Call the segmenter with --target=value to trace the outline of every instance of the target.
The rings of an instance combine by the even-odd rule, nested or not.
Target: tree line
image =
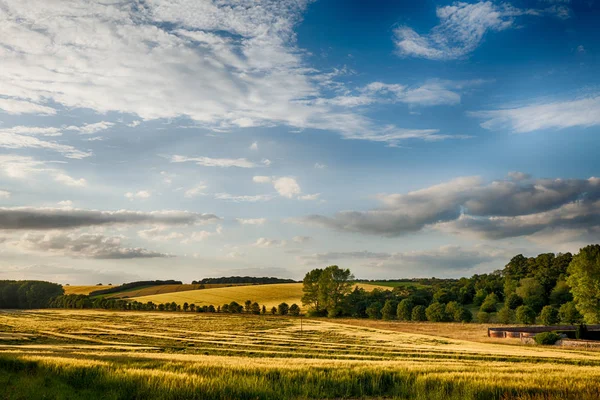
[[[324,269],[315,269],[307,273],[303,281],[303,304],[308,307],[308,315],[336,317],[342,316],[390,320],[448,322],[469,322],[473,320],[484,323],[491,322],[553,325],[559,323],[571,324],[600,322],[600,245],[591,245],[581,249],[575,257],[570,253],[559,254],[547,253],[528,258],[518,254],[502,269],[489,274],[474,275],[470,278],[436,280],[432,277],[430,286],[414,285],[408,282],[391,290],[376,289],[370,292],[354,285],[352,273],[347,269],[331,266]]]
[[[151,280],[149,281],[138,281],[127,283],[109,288],[93,291],[88,295],[92,296],[96,296],[110,294],[132,289],[143,287],[157,286],[164,285],[173,285],[171,284],[179,285],[183,283],[181,281],[173,280]]]
[[[24,309],[39,308],[46,308],[52,299],[63,294],[64,291],[61,285],[53,283],[41,281],[16,281],[4,280],[0,282],[0,308]]]
[[[192,284],[238,284],[242,283],[257,284],[265,284],[288,283],[293,283],[297,282],[291,279],[287,279],[272,277],[261,277],[239,276],[233,276],[229,277],[209,278],[204,278],[198,281],[192,281]]]
[[[235,301],[221,305],[204,305],[202,306],[187,302],[180,304],[174,302],[166,303],[142,302],[117,299],[93,298],[87,295],[75,294],[68,295],[60,295],[54,298],[48,303],[48,307],[53,308],[76,309],[100,309],[126,311],[159,311],[180,312],[213,313],[247,314],[262,315],[268,314],[275,315],[288,315],[297,316],[301,315],[301,308],[296,304],[289,305],[284,302],[280,303],[277,307],[273,306],[268,311],[266,306],[247,299],[243,305]]]

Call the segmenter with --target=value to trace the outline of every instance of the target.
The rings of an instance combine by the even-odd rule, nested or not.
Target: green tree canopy
[[[568,268],[569,275],[567,282],[571,287],[571,291],[578,310],[582,315],[586,323],[591,324],[595,324],[600,322],[600,245],[596,244],[580,249],[580,252],[574,257]]]

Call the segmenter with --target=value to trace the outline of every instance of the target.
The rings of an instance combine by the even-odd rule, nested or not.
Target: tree
[[[369,318],[374,319],[381,319],[381,313],[382,307],[381,303],[377,302],[372,302],[366,309],[366,313]]]
[[[457,300],[457,296],[452,291],[448,289],[443,288],[438,290],[434,293],[433,300],[434,302],[438,302],[443,304],[447,304],[451,301],[455,301]]]
[[[411,316],[412,321],[425,321],[427,320],[426,311],[426,307],[422,305],[418,305],[413,308]]]
[[[386,320],[390,320],[395,319],[396,315],[397,304],[395,301],[391,300],[387,300],[381,310],[382,319]]]
[[[208,306],[208,312],[215,313],[216,311],[215,307],[212,304]]]
[[[277,314],[277,307],[273,306],[271,309],[271,314],[273,315]]]
[[[533,309],[536,313],[539,312],[546,303],[545,298],[545,294],[544,287],[534,278],[524,278],[519,282],[519,286],[516,290],[516,292],[523,300],[523,304]]]
[[[263,304],[261,312],[263,315],[266,314],[267,310],[266,311],[266,306],[264,305]]]
[[[246,313],[250,313],[251,312],[252,302],[251,300],[246,300],[244,304],[245,311]]]
[[[563,280],[557,282],[555,287],[551,291],[549,299],[551,304],[557,306],[564,304],[573,300],[573,296],[571,292],[571,289],[567,282]]]
[[[487,295],[485,299],[481,305],[480,310],[481,311],[489,313],[492,313],[497,311],[497,307],[498,299],[497,295],[494,293],[490,293],[492,294]]]
[[[251,304],[250,308],[250,312],[255,315],[260,315],[261,311],[260,305],[256,302],[255,302]]]
[[[481,306],[481,305],[485,299],[488,295],[488,293],[487,291],[483,289],[478,289],[480,290],[477,290],[474,297],[473,298],[473,304],[477,306]]]
[[[558,311],[555,307],[547,305],[549,306],[544,306],[540,314],[539,319],[541,323],[542,324],[548,326],[552,325],[556,325],[559,321],[559,313]]]
[[[232,313],[241,313],[243,310],[244,309],[242,305],[234,301],[232,301],[228,306],[229,312]]]
[[[186,312],[189,310],[189,305],[186,301],[183,305],[183,311]]]
[[[289,306],[287,303],[283,302],[278,305],[278,313],[281,315],[287,315],[289,311]]]
[[[196,310],[196,305],[193,303],[189,305],[189,308],[191,312],[195,312]]]
[[[574,302],[569,302],[560,306],[559,313],[559,318],[562,323],[570,324],[570,325],[579,323],[582,321],[582,317],[578,310],[577,310],[576,306]]]
[[[350,281],[354,278],[349,269],[342,269],[335,265],[333,265],[324,269],[319,278],[318,284],[319,286],[319,302],[327,312],[329,317],[333,317],[339,315],[342,311],[341,307],[344,296],[348,295],[352,290],[353,283]]]
[[[455,301],[453,301],[446,304],[445,311],[449,319],[456,322],[470,322],[472,319],[472,315],[470,311]]]
[[[515,318],[515,312],[507,304],[499,310],[497,314],[498,321],[503,324],[508,324],[512,323]]]
[[[435,322],[444,322],[449,320],[448,316],[445,311],[446,307],[443,304],[434,302],[426,309],[426,316],[428,321]]]
[[[319,281],[323,271],[322,269],[313,269],[306,274],[303,280],[303,295],[301,300],[303,305],[308,307],[317,314],[321,311]]]
[[[596,244],[582,248],[578,254],[574,256],[568,268],[569,275],[567,282],[571,288],[572,295],[577,308],[583,317],[585,322],[589,324],[595,324],[600,322],[600,245]]]
[[[301,311],[300,307],[295,303],[291,305],[289,309],[289,314],[293,316],[299,316]]]
[[[508,306],[509,309],[513,310],[523,304],[523,302],[522,298],[515,293],[512,293],[506,297],[505,305]]]
[[[401,300],[397,307],[397,311],[396,313],[398,320],[405,321],[410,321],[411,319],[412,311],[414,306],[411,300],[409,299],[404,299],[402,300]]]
[[[536,323],[535,322],[536,314],[534,310],[529,306],[525,305],[521,305],[523,306],[519,306],[516,310],[516,318],[519,323],[528,325]]]

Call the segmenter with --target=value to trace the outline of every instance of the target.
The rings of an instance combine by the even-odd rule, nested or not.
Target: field
[[[76,294],[77,295],[89,295],[90,292],[98,290],[108,289],[114,287],[107,285],[87,285],[83,286],[63,286],[64,291],[66,295]]]
[[[248,284],[165,284],[167,285],[144,286],[136,288],[128,289],[113,293],[102,295],[105,298],[128,298],[145,296],[193,290],[218,288],[236,286],[244,286]],[[73,294],[80,294],[87,295],[94,291],[105,289],[118,287],[119,286],[97,285],[91,285],[89,286],[63,286],[66,295]]]
[[[149,296],[131,297],[132,300],[136,300],[144,303],[151,301],[157,304],[163,303],[174,302],[181,305],[186,302],[190,304],[203,305],[211,305],[218,306],[235,301],[242,304],[247,300],[253,301],[270,308],[284,302],[290,305],[295,303],[302,307],[301,299],[302,295],[302,283],[285,283],[283,284],[254,285],[225,287],[187,291],[183,292],[159,294]],[[372,290],[378,287],[382,289],[388,289],[388,288],[367,284],[358,284],[366,290]]]
[[[117,312],[85,310],[0,311],[0,398],[11,399],[147,399],[298,399],[315,398],[484,399],[600,399],[600,353],[551,347],[524,346],[517,342],[486,339],[484,326],[472,324],[464,325],[470,332],[461,336],[461,324],[400,324],[352,320],[302,319],[289,317],[213,314],[144,312]],[[434,333],[438,330],[453,330],[452,338],[420,333]],[[457,339],[464,335],[472,340]]]

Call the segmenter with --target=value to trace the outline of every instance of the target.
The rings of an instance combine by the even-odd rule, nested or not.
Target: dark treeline
[[[97,290],[90,293],[90,296],[95,296],[116,293],[126,290],[142,287],[154,286],[176,284],[182,284],[182,281],[170,280],[154,280],[152,281],[139,281],[127,283],[117,286],[106,289]]]
[[[491,322],[553,325],[559,323],[573,324],[583,322],[600,323],[600,245],[589,245],[574,257],[571,253],[559,254],[547,253],[528,258],[521,255],[514,256],[504,268],[489,274],[474,275],[470,278],[450,279],[431,279],[429,286],[423,286],[424,280],[415,280],[415,285],[405,284],[389,290],[376,289],[370,292],[339,283],[353,279],[350,271],[334,266],[309,272],[303,280],[303,304],[309,306],[309,315],[346,316],[363,318],[442,322],[468,322],[474,319],[483,323]],[[335,304],[330,301],[333,295],[337,298]]]
[[[242,283],[259,284],[291,283],[295,283],[296,281],[289,279],[285,279],[273,277],[266,277],[234,276],[229,277],[209,278],[204,278],[198,281],[192,281],[192,284],[238,284]]]
[[[35,308],[44,308],[48,307],[52,299],[64,293],[62,286],[54,283],[39,281],[13,281],[5,280],[0,282],[0,308],[28,309]]]
[[[79,309],[96,309],[117,310],[150,311],[186,312],[207,313],[251,314],[258,315],[263,314],[300,316],[301,312],[301,308],[296,304],[289,305],[284,302],[268,310],[267,307],[247,299],[243,305],[234,301],[221,305],[216,306],[212,305],[204,305],[202,306],[188,303],[178,304],[174,302],[157,304],[153,302],[148,302],[144,303],[136,301],[130,301],[119,299],[92,298],[86,295],[80,295],[73,294],[69,295],[61,295],[56,297],[49,302],[48,306],[52,308]]]

